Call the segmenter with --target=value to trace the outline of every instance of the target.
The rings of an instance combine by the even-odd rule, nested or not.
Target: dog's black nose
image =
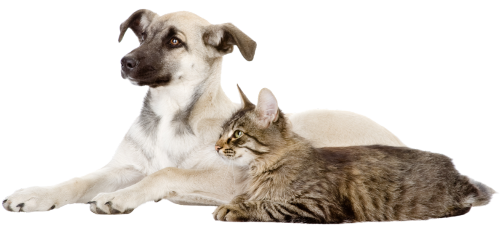
[[[123,57],[121,61],[122,70],[126,71],[127,70],[131,70],[137,66],[137,62],[134,58],[128,57]]]

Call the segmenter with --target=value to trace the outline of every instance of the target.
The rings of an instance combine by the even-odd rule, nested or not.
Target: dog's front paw
[[[61,199],[64,199],[64,192],[61,192],[55,188],[49,187],[29,187],[31,188],[21,189],[15,192],[6,198],[2,201],[2,205],[6,210],[14,212],[25,212],[42,211],[46,211],[61,207],[62,205],[67,204]]]
[[[136,207],[140,205],[135,202],[137,202],[132,195],[127,195],[127,193],[122,191],[118,191],[111,193],[103,193],[99,194],[95,197],[89,202],[91,211],[96,214],[128,214],[132,212]]]
[[[240,208],[238,204],[225,204],[227,205],[222,205],[217,208],[213,213],[213,216],[215,220],[223,221],[240,222],[248,221],[249,219],[248,214]]]

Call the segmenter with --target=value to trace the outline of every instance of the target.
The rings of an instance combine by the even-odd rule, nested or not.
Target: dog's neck
[[[166,120],[176,121],[183,124],[190,125],[194,122],[201,120],[201,118],[227,118],[232,112],[235,105],[231,102],[222,89],[220,84],[222,63],[222,57],[214,60],[206,72],[197,77],[184,75],[178,79],[174,85],[170,85],[154,88],[150,88],[144,104],[144,108],[149,107],[155,115]]]

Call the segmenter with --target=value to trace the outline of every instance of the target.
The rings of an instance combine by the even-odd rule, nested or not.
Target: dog
[[[214,146],[221,132],[221,125],[240,105],[229,100],[220,86],[222,56],[232,52],[235,45],[247,61],[253,60],[257,44],[239,29],[230,23],[214,25],[190,12],[177,12],[160,16],[149,10],[142,9],[135,12],[120,26],[119,42],[130,27],[139,40],[140,46],[123,57],[121,75],[136,85],[149,87],[140,115],[129,129],[111,161],[104,167],[92,173],[49,187],[34,187],[18,190],[6,198],[2,204],[6,210],[16,212],[48,211],[73,203],[89,203],[91,211],[98,214],[127,214],[145,202],[167,199],[175,203],[189,205],[218,205],[227,203],[244,188],[246,176],[241,168],[226,163],[215,153]],[[296,133],[312,141],[315,147],[379,144],[395,146],[405,146],[399,139],[383,127],[363,116],[343,111],[315,110],[287,115]]]

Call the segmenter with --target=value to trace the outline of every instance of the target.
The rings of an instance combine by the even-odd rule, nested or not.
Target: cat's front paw
[[[240,222],[248,221],[249,219],[248,214],[240,208],[238,204],[228,204],[226,205],[222,205],[217,208],[213,213],[213,216],[215,220],[223,221]]]

